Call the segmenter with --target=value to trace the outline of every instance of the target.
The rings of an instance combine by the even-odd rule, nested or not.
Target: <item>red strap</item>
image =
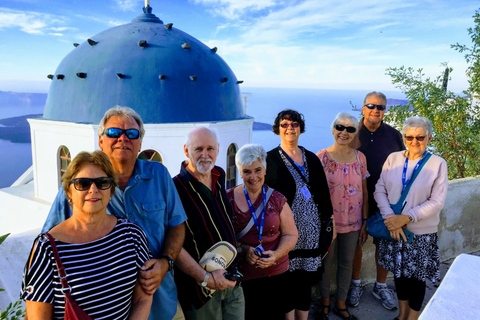
[[[66,289],[69,288],[68,282],[66,277],[65,268],[64,268],[58,253],[56,245],[52,236],[47,232],[43,233],[44,236],[47,236],[50,241],[52,249],[55,259],[58,271],[58,273],[60,277],[60,281],[62,285],[62,288]]]

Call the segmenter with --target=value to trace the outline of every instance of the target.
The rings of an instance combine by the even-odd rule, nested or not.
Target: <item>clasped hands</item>
[[[254,265],[257,267],[261,268],[265,268],[269,267],[273,265],[277,259],[275,251],[269,250],[263,251],[262,255],[268,257],[259,257],[259,256],[255,254],[254,249],[253,247],[245,245],[249,248],[248,249],[245,256],[246,256],[246,260],[250,265]]]
[[[407,242],[407,239],[403,231],[403,228],[405,228],[407,223],[410,221],[407,215],[399,214],[401,215],[393,214],[384,219],[384,222],[387,228],[390,232],[390,236],[398,241],[400,241],[402,238],[404,242]]]

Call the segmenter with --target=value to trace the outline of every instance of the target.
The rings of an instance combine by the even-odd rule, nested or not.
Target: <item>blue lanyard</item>
[[[304,175],[302,176],[306,176],[305,171],[305,165],[301,165],[296,162],[284,151],[284,153],[293,163],[301,172]],[[281,145],[278,146],[283,150],[281,147]],[[302,153],[302,159],[303,157],[303,151]]]
[[[427,152],[428,151],[425,151],[422,157],[418,162],[414,168],[414,169],[411,175],[407,180],[406,177],[408,165],[408,156],[406,157],[403,170],[402,178],[402,182],[403,186],[402,191],[406,188],[410,181],[412,176],[414,175],[423,161]]]
[[[262,187],[263,195],[263,209],[261,217],[260,224],[259,223],[257,218],[255,214],[255,211],[252,204],[247,192],[245,185],[244,186],[244,193],[254,222],[256,227],[259,232],[259,242],[261,245],[262,241],[262,235],[264,227],[265,216],[266,204],[266,195],[265,188],[264,184]]]

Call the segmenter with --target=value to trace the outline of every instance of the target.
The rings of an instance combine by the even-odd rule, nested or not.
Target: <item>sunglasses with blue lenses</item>
[[[110,138],[118,138],[122,136],[124,134],[126,135],[128,139],[138,139],[140,134],[138,129],[126,129],[126,130],[119,128],[107,128],[104,132],[105,135]]]
[[[89,190],[92,184],[94,182],[98,190],[106,190],[112,187],[113,182],[113,178],[111,177],[100,177],[98,178],[76,178],[71,180],[71,184],[73,184],[75,189],[79,191],[84,191]]]
[[[382,111],[386,109],[386,106],[384,105],[369,104],[365,104],[365,108],[366,106],[367,108],[372,110],[376,108],[380,111]]]
[[[346,130],[349,133],[354,133],[356,132],[356,128],[352,126],[346,126],[339,124],[337,124],[334,126],[337,131],[342,131]]]

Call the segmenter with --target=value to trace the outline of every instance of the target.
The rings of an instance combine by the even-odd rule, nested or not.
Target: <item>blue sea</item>
[[[353,110],[352,106],[362,107],[364,97],[368,91],[342,90],[300,89],[268,88],[248,88],[242,87],[242,93],[252,93],[248,100],[247,114],[255,118],[256,122],[272,124],[277,114],[282,110],[288,108],[296,110],[305,116],[306,131],[300,138],[300,145],[315,153],[333,144],[333,140],[330,128],[331,122],[339,112],[349,112],[355,116],[360,116],[360,112]],[[31,152],[31,145],[27,143],[14,143],[0,139],[0,188],[8,187],[32,165]],[[43,114],[43,107],[0,106],[0,119],[30,114]],[[266,150],[273,148],[279,144],[280,139],[269,130],[253,130],[252,142],[263,145]],[[400,92],[384,92],[389,99],[404,99],[404,95]]]

